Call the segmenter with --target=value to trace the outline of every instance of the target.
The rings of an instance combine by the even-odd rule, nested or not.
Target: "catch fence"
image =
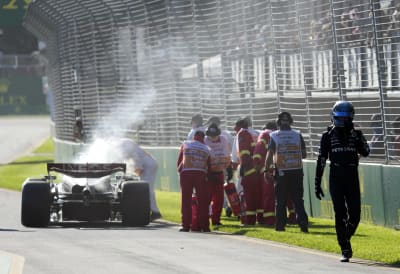
[[[190,117],[199,112],[206,120],[211,116],[219,116],[224,127],[233,132],[233,126],[238,117],[251,116],[254,128],[260,129],[281,111],[290,111],[295,121],[294,126],[304,134],[308,148],[308,158],[315,158],[321,134],[330,122],[330,112],[335,100],[350,100],[356,108],[356,125],[363,130],[368,139],[376,138],[370,161],[397,163],[400,150],[396,148],[399,123],[395,119],[400,116],[400,5],[395,1],[361,0],[348,1],[338,0],[165,0],[142,1],[136,0],[71,0],[67,1],[37,0],[30,4],[23,25],[48,45],[42,53],[47,59],[47,73],[51,89],[54,93],[56,138],[71,142],[75,116],[82,116],[86,137],[89,142],[99,135],[127,134],[135,138],[141,145],[162,146],[177,146],[185,139],[190,127]]]

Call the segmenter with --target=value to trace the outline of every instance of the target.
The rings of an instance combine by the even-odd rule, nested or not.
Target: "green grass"
[[[339,248],[337,244],[333,220],[310,218],[310,228],[308,234],[301,233],[297,225],[288,225],[285,232],[277,232],[272,228],[259,226],[240,228],[237,218],[223,216],[221,221],[224,225],[220,227],[214,227],[213,230],[240,235],[298,246],[339,254]],[[400,267],[400,231],[373,225],[361,224],[353,238],[352,243],[355,257],[362,259],[369,260],[394,266]],[[53,162],[53,143],[50,138],[34,151],[31,155],[23,157],[7,165],[0,166],[0,188],[4,188],[16,190],[20,190],[23,182],[27,177],[40,177],[46,173],[46,162]],[[173,192],[157,191],[156,194],[158,205],[165,220],[179,224],[180,222],[180,193]]]
[[[41,177],[46,174],[46,164],[53,161],[53,155],[54,149],[52,140],[48,138],[43,144],[33,151],[30,155],[22,157],[11,163],[7,165],[0,165],[0,188],[5,188],[15,190],[21,190],[22,184],[26,178],[30,177],[32,178],[37,177]]]
[[[310,218],[310,226],[308,234],[302,233],[297,225],[287,225],[285,232],[276,232],[274,228],[261,226],[257,225],[253,227],[241,227],[236,217],[227,217],[223,215],[222,220],[223,226],[213,228],[213,230],[230,233],[237,235],[244,235],[249,237],[273,241],[332,253],[341,253],[337,244],[334,224],[334,220]],[[352,244],[355,257],[362,259],[378,262],[395,266],[400,266],[400,231],[373,225],[361,224],[352,240]],[[157,201],[164,219],[176,223],[180,223],[180,193],[174,193],[161,191],[156,192]]]

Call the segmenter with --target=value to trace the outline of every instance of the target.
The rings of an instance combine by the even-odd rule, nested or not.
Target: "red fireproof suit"
[[[211,216],[212,224],[215,225],[219,224],[224,201],[224,175],[223,171],[229,166],[231,161],[230,152],[228,141],[224,135],[220,135],[215,137],[205,137],[205,144],[210,147],[211,151],[211,165],[210,170],[208,176],[208,183],[210,198],[211,212]]]
[[[243,187],[245,199],[246,200],[245,217],[242,221],[245,225],[254,225],[256,222],[256,214],[264,211],[261,207],[261,195],[260,188],[261,190],[260,180],[258,180],[258,175],[254,166],[253,161],[253,152],[255,144],[252,134],[250,133],[248,129],[242,128],[237,135],[237,142],[240,161],[241,169],[241,174],[242,178],[241,183]]]
[[[181,198],[182,228],[186,230],[191,229],[192,215],[192,199],[193,189],[195,190],[198,202],[198,218],[197,216],[198,224],[196,230],[206,232],[210,231],[209,225],[208,208],[209,195],[206,182],[207,180],[207,173],[210,166],[210,148],[199,141],[194,140],[192,141],[185,141],[181,147],[178,156],[177,165],[180,176]]]
[[[262,207],[264,211],[262,216],[260,219],[262,224],[269,225],[275,225],[275,203],[274,186],[272,178],[270,183],[266,183],[263,172],[264,172],[264,165],[269,142],[270,142],[270,134],[273,130],[265,129],[259,136],[254,150],[253,161],[254,165],[256,169],[260,187],[260,192],[262,193],[261,202]]]
[[[273,131],[266,129],[260,134],[254,150],[253,160],[255,168],[258,172],[261,186],[261,190],[262,196],[261,201],[264,212],[263,213],[263,217],[261,222],[267,225],[275,225],[275,200],[274,185],[273,180],[267,184],[264,177],[262,167],[264,166],[266,154],[268,149],[268,145],[270,141],[270,133]],[[287,202],[287,208],[289,212],[288,223],[292,224],[296,224],[296,219],[294,207],[290,197]]]

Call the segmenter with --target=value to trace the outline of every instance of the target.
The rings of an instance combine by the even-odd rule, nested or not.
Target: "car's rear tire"
[[[28,181],[23,184],[22,191],[21,216],[21,221],[22,225],[29,227],[44,227],[48,226],[50,219],[50,184],[42,181]]]
[[[121,203],[122,223],[127,226],[144,226],[150,224],[150,204],[149,187],[148,183],[136,182],[128,182],[123,183],[122,190]]]

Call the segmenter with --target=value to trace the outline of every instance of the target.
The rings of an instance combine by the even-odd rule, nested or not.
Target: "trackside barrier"
[[[170,147],[158,148],[142,147],[147,151],[157,160],[158,164],[158,170],[156,180],[156,188],[165,191],[178,192],[180,191],[179,178],[177,171],[177,158],[179,150],[176,148]]]
[[[82,151],[84,147],[84,144],[60,140],[56,138],[53,137],[54,149],[54,156],[55,162],[71,162],[79,156],[80,151]]]
[[[387,165],[367,163],[361,163],[359,169],[360,186],[362,203],[361,214],[361,222],[366,223],[389,227],[400,224],[400,185],[399,181],[400,175],[400,166]],[[327,165],[322,182],[322,186],[325,196],[321,201],[315,198],[314,191],[314,183],[316,160],[304,160],[304,194],[305,208],[309,215],[313,217],[334,219],[334,215],[332,203],[329,193],[328,179],[329,177],[329,164]],[[178,147],[142,147],[155,157],[158,163],[158,170],[156,178],[156,189],[165,191],[180,192],[179,179],[177,172],[176,166],[178,151]],[[55,161],[70,161],[79,154],[81,144],[77,144],[69,142],[61,142],[55,139]]]
[[[399,180],[400,172],[400,166],[394,166],[366,163],[362,163],[359,167],[359,172],[361,199],[362,204],[361,209],[361,222],[370,224],[374,224],[382,226],[392,227],[400,223],[400,196],[399,198],[400,188]],[[314,193],[314,182],[316,161],[304,160],[305,177],[304,182],[305,192],[307,188],[311,198],[307,200],[305,195],[305,203],[308,204],[308,208],[311,216],[334,219],[333,205],[329,193],[329,185],[328,181],[329,175],[329,163],[325,170],[322,182],[322,186],[325,196],[321,201],[315,198]]]

